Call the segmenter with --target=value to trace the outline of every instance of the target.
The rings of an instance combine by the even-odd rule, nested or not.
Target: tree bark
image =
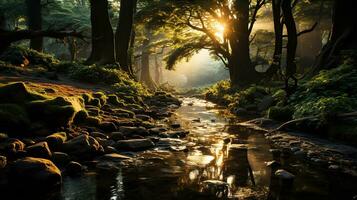
[[[338,65],[341,60],[340,55],[341,51],[346,50],[357,50],[357,11],[356,13],[357,5],[357,1],[353,0],[343,0],[345,1],[338,0],[334,0],[332,24],[331,36],[328,43],[324,46],[319,56],[318,56],[313,74],[317,74],[321,70],[326,69],[330,69],[338,66]]]
[[[116,56],[121,68],[122,69],[132,75],[132,71],[130,67],[129,61],[131,58],[129,51],[129,47],[131,39],[132,31],[133,27],[134,13],[136,5],[136,0],[121,0],[120,7],[120,14],[115,36],[115,40]]]
[[[42,30],[42,9],[41,0],[26,0],[27,19],[28,29],[32,31],[38,31]],[[41,37],[37,37],[39,38],[32,38],[30,41],[30,48],[36,50],[40,52],[43,51],[43,38]]]
[[[273,77],[281,67],[281,61],[283,45],[283,25],[281,21],[281,0],[272,0],[273,20],[274,24],[275,42],[274,48],[273,61],[269,69],[268,69],[266,73],[266,77],[269,79],[273,78]]]
[[[114,35],[109,16],[108,11],[108,0],[90,0],[91,14],[92,36],[92,49],[90,57],[87,60],[87,64],[110,64],[115,63]]]
[[[230,75],[232,85],[237,86],[243,86],[243,87],[256,82],[258,79],[258,74],[254,68],[250,58],[249,37],[249,8],[250,0],[236,0],[234,4],[235,9],[237,14],[237,18],[234,23],[233,26],[232,34],[230,38],[230,45],[232,50],[232,54],[228,60]]]
[[[141,82],[145,84],[149,89],[153,90],[157,87],[156,86],[151,76],[150,69],[150,50],[148,46],[149,46],[150,42],[150,38],[148,37],[144,39],[142,48],[141,65],[141,74],[140,79],[141,77]]]
[[[289,78],[293,77],[296,73],[296,66],[295,59],[297,47],[297,30],[294,17],[292,11],[291,0],[283,0],[282,3],[282,9],[285,27],[286,27],[288,36],[287,50],[286,69],[286,76]]]

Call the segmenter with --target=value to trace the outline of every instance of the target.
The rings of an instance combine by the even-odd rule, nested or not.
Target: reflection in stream
[[[295,174],[294,191],[287,190],[277,187],[280,182],[270,175],[273,173],[266,163],[273,160],[273,156],[270,150],[270,146],[263,134],[252,131],[242,130],[238,127],[231,124],[223,115],[219,114],[220,110],[214,108],[214,104],[199,99],[185,98],[182,106],[171,120],[179,123],[191,133],[183,140],[177,139],[163,138],[158,141],[155,149],[137,154],[129,164],[122,166],[120,171],[116,174],[91,173],[78,179],[66,178],[60,197],[53,199],[68,200],[107,200],[126,199],[135,200],[158,199],[162,200],[171,199],[182,199],[186,200],[193,199],[285,199],[339,199],[334,192],[329,192],[331,188],[335,191],[340,191],[342,186],[335,179],[339,176],[331,177],[319,170],[293,160],[281,161],[285,168]],[[346,196],[350,195],[350,191],[346,189]],[[340,180],[349,180],[344,177]]]

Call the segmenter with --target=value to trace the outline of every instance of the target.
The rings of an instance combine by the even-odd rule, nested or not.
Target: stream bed
[[[352,199],[357,193],[357,179],[329,172],[295,159],[293,157],[279,158],[280,168],[292,173],[295,177],[293,181],[284,185],[272,175],[272,168],[266,165],[271,161],[277,159],[268,141],[263,134],[238,127],[229,119],[222,114],[223,109],[217,109],[213,103],[194,98],[184,98],[182,106],[176,112],[169,122],[165,121],[160,123],[177,123],[190,132],[185,139],[176,139],[164,138],[157,141],[155,149],[137,153],[125,152],[134,157],[121,166],[119,172],[114,174],[89,172],[83,176],[75,178],[65,177],[63,181],[63,186],[60,194],[54,195],[53,199],[60,200],[101,200],[138,199],[142,200],[157,199],[163,200],[168,199],[268,199],[341,199]]]

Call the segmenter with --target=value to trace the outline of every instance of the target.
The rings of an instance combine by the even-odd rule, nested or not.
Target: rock
[[[119,150],[125,150],[136,151],[145,150],[151,148],[155,146],[153,142],[149,139],[131,139],[129,140],[123,140],[119,141],[115,144],[115,148]]]
[[[89,135],[95,138],[100,137],[98,138],[107,139],[109,138],[106,134],[99,132],[91,132]]]
[[[15,104],[0,104],[0,131],[2,131],[12,133],[21,133],[26,131],[29,130],[31,124],[30,119],[27,112],[26,111],[22,106]]]
[[[159,135],[159,134],[167,131],[167,128],[161,127],[157,127],[149,129],[149,133],[152,135]]]
[[[40,158],[26,157],[27,158],[20,159],[15,161],[9,165],[9,170],[8,177],[10,185],[15,188],[23,189],[27,189],[32,188],[36,190],[43,191],[47,191],[44,189],[54,188],[52,187],[61,186],[62,178],[60,170],[49,160]]]
[[[48,159],[51,158],[52,154],[48,146],[47,142],[41,142],[34,145],[30,146],[26,148],[27,154],[27,155],[31,157],[42,158]]]
[[[52,160],[55,164],[59,166],[64,166],[66,165],[70,162],[70,158],[68,154],[61,152],[53,152],[52,155]]]
[[[275,177],[276,175],[279,179],[286,180],[291,180],[295,178],[295,176],[291,173],[285,170],[281,169],[277,170],[275,173]]]
[[[135,135],[148,136],[149,134],[148,130],[143,127],[133,127],[123,126],[119,128],[119,132],[121,132],[126,136]]]
[[[97,137],[98,138],[94,138],[98,141],[98,143],[104,147],[107,146],[111,146],[115,145],[115,141],[114,140],[110,140],[104,139]]]
[[[112,140],[116,141],[125,139],[125,137],[123,133],[119,132],[113,132],[111,133],[109,138]]]
[[[197,123],[201,122],[201,119],[199,118],[195,118],[197,119],[193,119],[192,122],[197,122]]]
[[[229,193],[229,184],[225,182],[217,180],[207,180],[202,182],[202,191],[205,193],[211,194],[220,199],[222,198],[223,199],[227,198]]]
[[[21,142],[24,142],[26,146],[30,146],[36,144],[36,142],[35,141],[31,139],[26,138],[21,140],[23,141]]]
[[[72,161],[70,162],[66,165],[66,171],[70,176],[74,176],[79,175],[82,173],[83,169],[82,165],[81,164],[77,162]]]
[[[341,168],[337,165],[331,165],[327,168],[330,170],[337,170]]]
[[[100,160],[118,161],[126,160],[127,159],[131,159],[130,157],[116,153],[109,153],[111,154],[106,154],[101,157]]]
[[[110,162],[100,162],[96,164],[96,172],[99,174],[114,174],[118,173],[120,169],[119,168],[116,163]]]
[[[104,149],[105,154],[118,153],[118,151],[112,146],[105,146]]]
[[[8,135],[4,133],[0,133],[0,143],[5,141],[10,137]]]
[[[179,130],[175,131],[169,131],[165,133],[169,136],[167,137],[174,138],[182,138],[186,137],[189,133],[189,131],[182,130]]]
[[[66,142],[67,138],[67,134],[64,132],[58,132],[46,137],[46,141],[51,149],[58,149]]]
[[[182,125],[178,123],[175,123],[171,124],[171,127],[175,129],[182,127],[180,126]]]
[[[96,155],[104,152],[104,151],[103,147],[99,144],[97,140],[90,136],[86,135],[80,135],[66,142],[63,146],[63,150],[71,155],[77,156],[83,158],[83,156],[86,157],[92,157]]]
[[[99,124],[99,128],[102,130],[106,132],[110,132],[117,131],[118,129],[116,125],[112,122],[103,122]]]
[[[258,107],[258,111],[262,112],[263,111],[267,110],[269,108],[274,105],[274,101],[275,101],[273,97],[269,95],[264,97],[263,98],[260,103],[259,103],[257,107]]]
[[[153,119],[151,117],[147,115],[138,114],[137,113],[136,118],[140,119],[144,121],[150,121]]]
[[[25,147],[25,144],[21,141],[17,139],[9,139],[4,142],[0,143],[0,152],[2,152],[13,155],[20,151],[23,151]]]
[[[0,170],[4,168],[5,168],[5,167],[7,164],[7,158],[4,156],[0,156]]]

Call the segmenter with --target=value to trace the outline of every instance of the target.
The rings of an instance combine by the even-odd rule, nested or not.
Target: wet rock
[[[7,158],[4,156],[0,156],[0,170],[4,168],[5,168],[5,167],[7,164]]]
[[[281,164],[279,162],[275,161],[269,161],[271,162],[267,162],[266,165],[268,167],[269,167],[274,171],[276,171],[277,168],[281,166]]]
[[[56,186],[60,186],[62,179],[61,173],[59,169],[49,160],[40,158],[27,157],[22,159],[17,160],[10,164],[8,177],[10,185],[14,188],[23,189],[28,189],[32,188],[40,191],[44,191],[45,189],[52,188]]]
[[[115,153],[109,153],[111,154],[106,154],[101,157],[100,160],[116,161],[120,161],[128,159],[132,159],[129,157],[121,154]]]
[[[99,144],[97,140],[90,136],[86,135],[81,135],[77,137],[70,140],[65,143],[64,142],[63,148],[65,152],[70,154],[71,155],[78,156],[83,157],[81,156],[88,157],[92,157],[99,154],[103,153],[104,151],[103,147]]]
[[[101,145],[104,147],[107,146],[111,146],[115,145],[115,141],[114,140],[110,140],[101,138],[97,137],[99,138],[95,138],[99,143]]]
[[[52,155],[52,160],[55,164],[59,166],[64,166],[66,165],[70,162],[70,158],[68,154],[61,152],[53,152]]]
[[[118,153],[118,151],[112,146],[105,146],[104,149],[105,154],[116,153]]]
[[[188,150],[186,146],[170,146],[170,150],[174,151],[178,151],[176,152],[181,151],[187,151]]]
[[[48,146],[47,142],[41,142],[34,145],[30,146],[26,148],[27,154],[27,155],[31,157],[42,158],[48,159],[51,158],[52,154]]]
[[[119,132],[113,132],[111,133],[109,138],[112,140],[116,141],[125,139],[125,137],[123,133]]]
[[[175,129],[182,127],[180,126],[182,125],[178,123],[175,123],[171,124],[171,127]]]
[[[306,157],[306,152],[305,152],[301,150],[294,152],[294,156],[298,157],[298,158],[302,159]]]
[[[167,137],[174,138],[182,138],[186,137],[189,133],[189,131],[182,130],[179,130],[175,131],[169,131],[165,133],[169,136]]]
[[[167,128],[161,127],[157,127],[149,129],[149,133],[152,135],[159,135],[159,134],[167,131]]]
[[[197,119],[193,119],[192,122],[195,122],[200,123],[201,121],[201,119],[199,118],[195,118]]]
[[[36,142],[35,141],[31,139],[26,138],[21,140],[23,141],[21,142],[24,142],[26,146],[30,146],[35,144]]]
[[[229,193],[229,184],[225,182],[217,180],[205,180],[207,181],[203,181],[202,184],[201,189],[203,193],[205,193],[216,196],[218,198],[227,198]]]
[[[145,150],[153,147],[156,145],[149,139],[132,139],[128,140],[123,140],[119,141],[115,144],[115,148],[119,150],[123,150],[138,151]]]
[[[136,118],[140,119],[144,121],[150,121],[153,119],[151,117],[147,115],[138,114],[137,113]]]
[[[79,175],[82,173],[83,169],[82,165],[81,164],[77,162],[72,161],[70,162],[66,165],[66,174],[67,172],[70,176],[74,176]]]
[[[0,152],[4,152],[4,153],[13,155],[20,151],[23,151],[25,147],[25,144],[21,141],[17,139],[9,139],[4,142],[0,143]]]
[[[119,172],[120,168],[118,167],[116,163],[110,162],[98,162],[96,165],[96,172],[99,174],[115,174]]]
[[[279,179],[284,180],[293,180],[295,177],[296,176],[291,173],[283,169],[280,169],[275,172],[275,177],[276,175]]]
[[[103,122],[99,124],[99,128],[104,131],[107,132],[113,132],[118,130],[117,126],[112,122]]]
[[[123,133],[126,136],[135,135],[148,136],[149,134],[148,130],[143,127],[135,127],[123,126],[119,128],[119,132]]]
[[[95,138],[97,138],[98,137],[99,138],[106,139],[110,138],[105,134],[100,132],[91,132],[89,135]]]
[[[46,137],[46,141],[51,149],[58,149],[66,142],[67,138],[67,134],[64,132],[58,132]]]

